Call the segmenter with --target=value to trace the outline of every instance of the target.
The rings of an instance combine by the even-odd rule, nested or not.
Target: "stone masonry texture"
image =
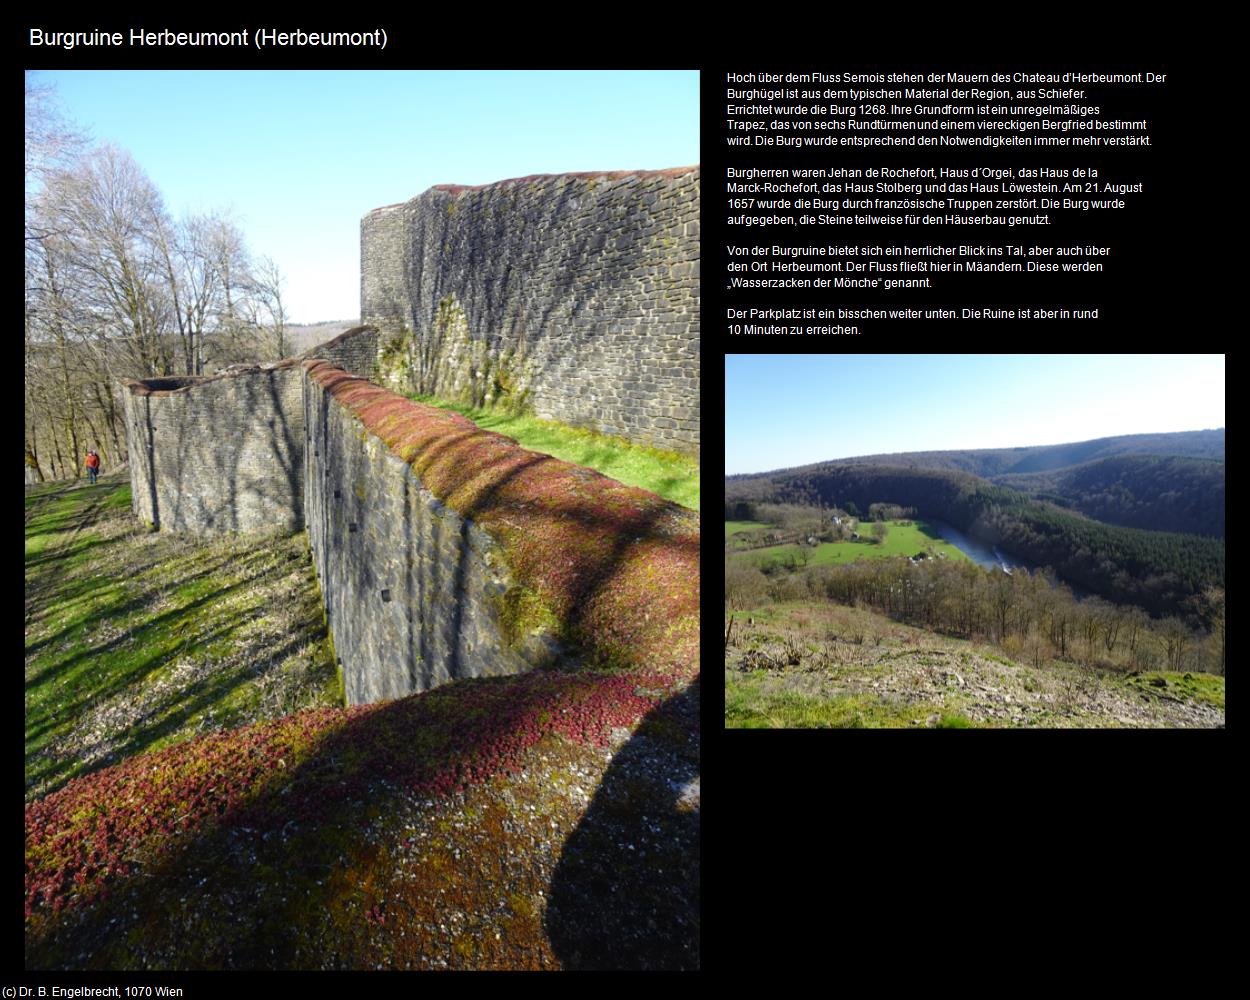
[[[539,633],[510,642],[501,634],[500,611],[506,594],[515,586],[498,545],[488,534],[437,499],[422,483],[408,463],[395,456],[317,382],[309,379],[305,399],[309,469],[305,503],[309,541],[350,704],[368,703],[424,690],[454,679],[519,673],[560,660],[565,652],[555,638]]]
[[[359,326],[344,332],[337,337],[306,352],[301,359],[324,359],[343,370],[368,379],[376,379],[378,374],[378,330],[370,326]]]
[[[457,414],[413,402],[322,361],[305,361],[306,509],[310,543],[350,701],[370,701],[419,690],[453,679],[590,663],[683,676],[698,667],[699,515],[641,489],[521,447],[509,438],[483,430]]]
[[[520,448],[513,440],[482,430],[456,414],[412,402],[322,360],[289,361],[205,377],[152,379],[130,383],[125,395],[135,514],[157,527],[196,533],[305,526],[350,704],[397,697],[451,680],[594,662],[673,673],[690,669],[698,654],[698,516],[693,512],[580,467]]]
[[[581,468],[527,451],[450,414],[404,400],[377,385],[517,408],[662,447],[697,452],[699,439],[699,170],[695,167],[667,171],[541,176],[473,188],[436,187],[408,203],[371,212],[362,222],[362,321],[366,323],[296,358],[268,365],[242,366],[211,377],[169,377],[129,383],[124,396],[135,514],[157,528],[198,533],[306,528],[350,704],[400,696],[455,679],[593,662],[670,672],[688,670],[698,658],[698,518],[694,513]],[[475,493],[474,507],[450,503],[448,490]]]
[[[542,416],[674,450],[697,451],[699,442],[699,169],[536,176],[471,188],[438,186],[408,202],[372,211],[361,222],[361,322],[378,326],[382,380],[396,388],[470,400],[479,404],[514,404]]]
[[[225,531],[252,531],[283,526],[294,531],[303,526],[304,460],[303,372],[292,360],[273,366],[256,366],[218,376],[157,379],[129,383],[124,393],[134,512],[145,521],[161,529],[208,534]]]

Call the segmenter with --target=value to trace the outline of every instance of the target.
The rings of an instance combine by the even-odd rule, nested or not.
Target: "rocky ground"
[[[1007,659],[993,648],[942,637],[852,609],[815,610],[808,607],[780,611],[768,621],[740,625],[726,654],[727,726],[847,725],[879,727],[1030,728],[1218,728],[1224,727],[1223,680],[1204,675],[1159,673],[1132,674],[1054,662],[1037,667]]]

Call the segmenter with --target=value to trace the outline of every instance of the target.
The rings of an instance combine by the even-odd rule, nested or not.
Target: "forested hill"
[[[1222,461],[1173,457],[1128,455],[1096,461],[1060,471],[1015,474],[995,477],[993,481],[1108,523],[1151,530],[1173,531],[1225,538],[1225,492],[1226,464]]]
[[[1054,471],[1103,459],[1126,455],[1196,458],[1225,461],[1225,428],[1215,430],[1111,437],[1082,442],[1020,448],[921,452],[865,456],[834,460],[783,472],[811,471],[832,465],[867,464],[961,471],[985,478]],[[749,476],[739,476],[732,479],[753,478]]]
[[[1179,533],[1138,530],[1096,522],[963,472],[863,464],[826,464],[750,477],[733,477],[726,482],[726,518],[752,520],[754,503],[773,502],[845,507],[851,503],[864,512],[875,502],[918,508],[920,516],[944,519],[964,531],[1021,558],[1054,569],[1073,585],[1119,602],[1138,605],[1155,614],[1184,613],[1205,587],[1225,585],[1225,545],[1220,540]]]

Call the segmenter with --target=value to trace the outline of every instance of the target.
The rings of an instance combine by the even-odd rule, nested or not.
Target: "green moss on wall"
[[[507,648],[513,648],[527,637],[541,631],[561,638],[563,629],[558,618],[542,601],[537,595],[523,586],[516,585],[511,587],[494,601],[500,634]]]
[[[414,346],[414,336],[410,329],[404,327],[391,333],[385,340],[381,341],[378,354],[378,375],[380,383],[398,388],[405,388],[409,386]]]

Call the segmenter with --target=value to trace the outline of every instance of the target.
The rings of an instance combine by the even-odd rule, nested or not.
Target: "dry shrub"
[[[1024,637],[1013,633],[1005,638],[1001,644],[1001,647],[1008,658],[1018,661],[1022,659],[1025,651],[1025,642]]]
[[[782,659],[786,666],[800,666],[807,653],[804,644],[793,636],[785,636],[782,642]]]

